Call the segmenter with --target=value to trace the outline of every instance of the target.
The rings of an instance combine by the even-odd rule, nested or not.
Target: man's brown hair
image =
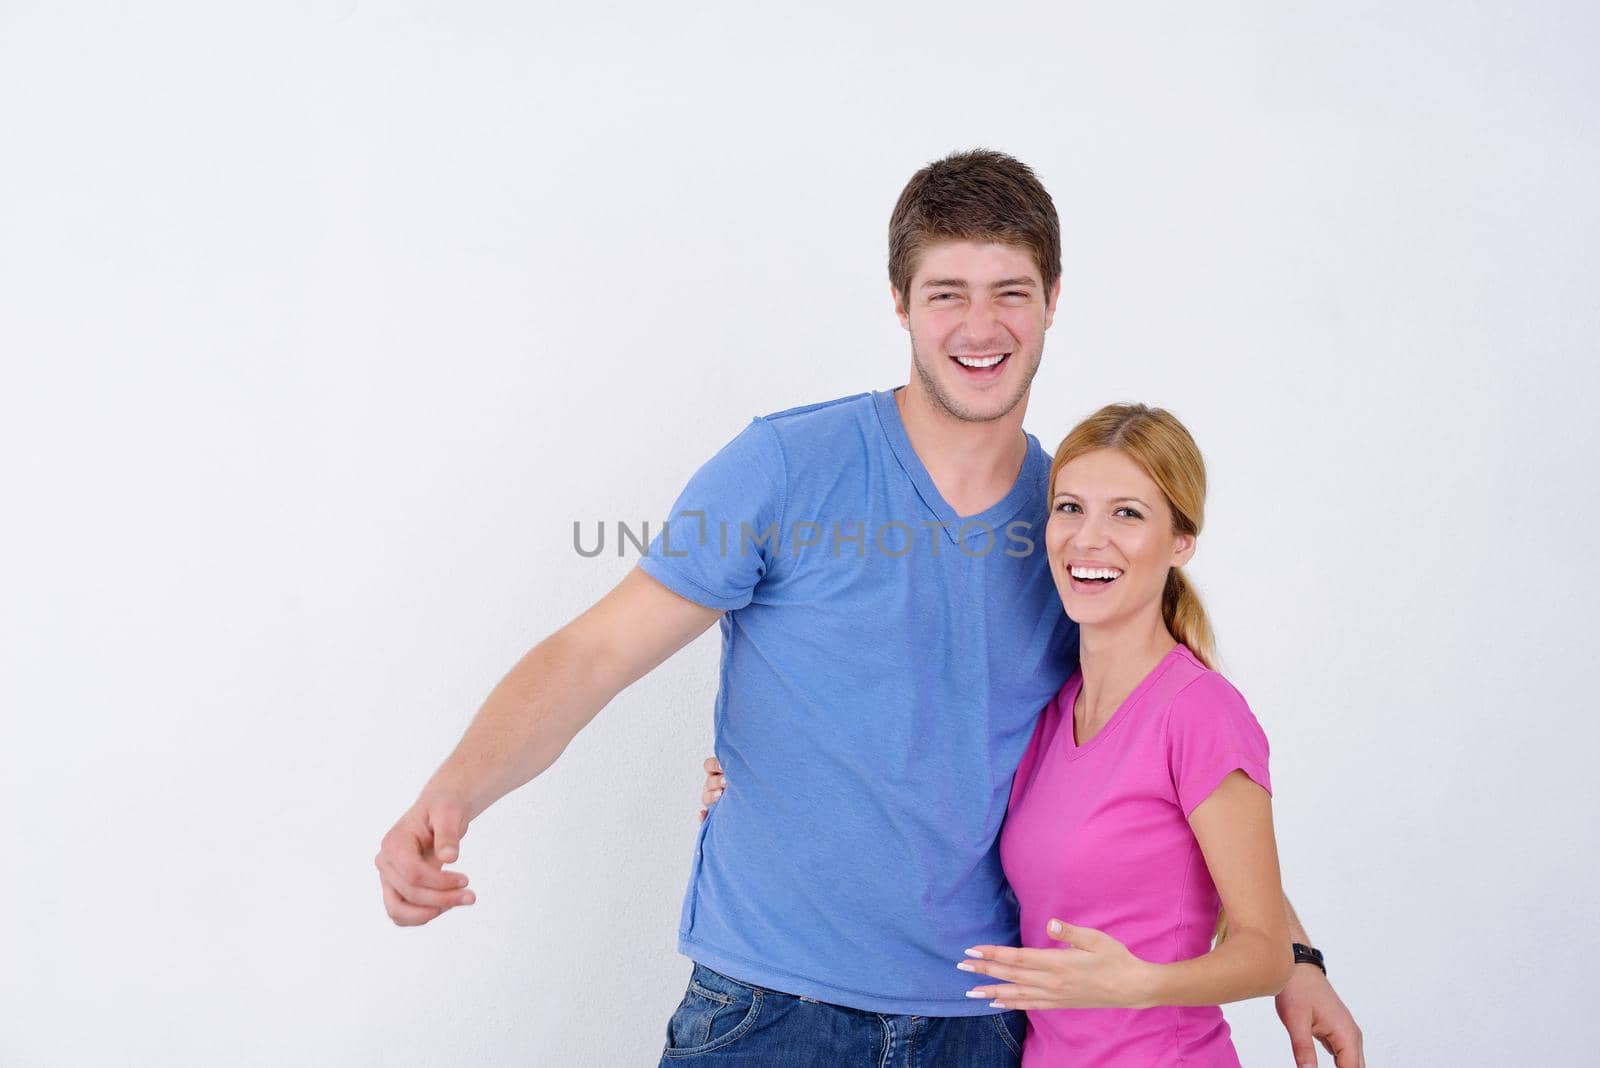
[[[1025,249],[1032,254],[1042,275],[1046,299],[1061,274],[1061,248],[1058,216],[1051,198],[1030,168],[1007,154],[983,149],[954,153],[922,168],[910,179],[896,203],[889,225],[889,278],[908,307],[910,284],[923,251],[936,242],[952,240],[1001,243]]]

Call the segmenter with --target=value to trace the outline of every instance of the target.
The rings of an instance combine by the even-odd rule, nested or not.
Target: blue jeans
[[[684,998],[670,1020],[660,1068],[858,1068],[1017,1068],[1026,1027],[1025,1013],[1017,1011],[970,1017],[904,1016],[857,1010],[741,983],[696,962]]]

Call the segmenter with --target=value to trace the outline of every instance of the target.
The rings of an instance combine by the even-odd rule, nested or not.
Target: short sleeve
[[[759,416],[695,472],[676,501],[638,566],[680,596],[709,607],[732,611],[750,604],[757,586],[777,558],[786,484],[783,452],[774,427]]]
[[[1208,672],[1187,685],[1174,698],[1168,719],[1168,758],[1173,782],[1182,811],[1187,818],[1219,785],[1232,770],[1241,770],[1270,794],[1269,748],[1266,736],[1241,694],[1217,672]]]

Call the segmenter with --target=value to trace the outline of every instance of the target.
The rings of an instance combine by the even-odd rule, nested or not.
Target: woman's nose
[[[1090,516],[1083,519],[1072,532],[1069,543],[1076,549],[1087,550],[1096,550],[1104,547],[1107,540],[1107,528],[1103,520]]]

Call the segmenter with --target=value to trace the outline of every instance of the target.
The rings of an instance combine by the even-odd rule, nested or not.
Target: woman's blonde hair
[[[1059,445],[1050,470],[1047,494],[1053,498],[1056,478],[1061,468],[1079,456],[1101,449],[1116,449],[1133,459],[1159,487],[1173,515],[1173,532],[1197,537],[1203,524],[1207,474],[1201,453],[1185,426],[1168,411],[1139,404],[1114,404],[1103,407],[1078,424]],[[1198,595],[1178,567],[1169,570],[1162,601],[1162,615],[1168,631],[1210,669],[1215,667],[1215,641],[1211,625]]]

